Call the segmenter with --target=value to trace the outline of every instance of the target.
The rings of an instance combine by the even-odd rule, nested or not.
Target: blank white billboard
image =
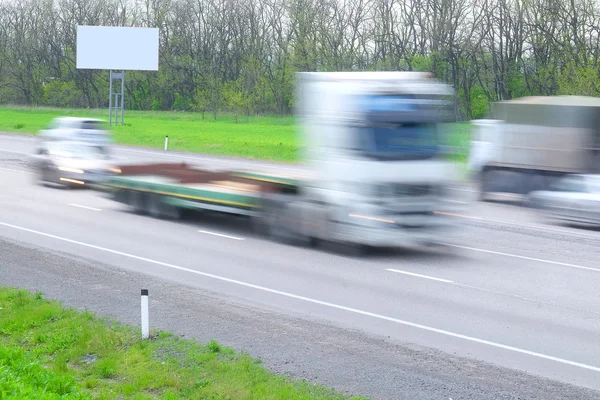
[[[131,70],[150,71],[157,71],[159,62],[159,28],[118,27],[93,26],[77,26],[77,69]]]

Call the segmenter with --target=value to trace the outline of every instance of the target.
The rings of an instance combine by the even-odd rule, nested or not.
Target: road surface
[[[93,191],[68,191],[35,185],[24,159],[34,150],[32,138],[0,134],[0,283],[40,290],[76,306],[85,307],[135,323],[139,289],[150,288],[153,325],[202,340],[213,338],[259,357],[273,370],[354,393],[382,399],[419,399],[600,398],[600,255],[596,250],[600,234],[595,231],[548,225],[530,210],[505,204],[468,203],[463,213],[452,216],[462,227],[458,234],[448,239],[447,248],[380,253],[366,259],[349,258],[325,250],[319,251],[273,243],[253,235],[243,220],[232,221],[217,217],[198,218],[187,222],[161,221],[133,214],[125,207]],[[182,160],[222,168],[261,168],[293,171],[299,167],[215,157],[205,157],[119,147],[115,154],[124,162]],[[457,189],[459,201],[471,201],[475,194],[466,186]]]

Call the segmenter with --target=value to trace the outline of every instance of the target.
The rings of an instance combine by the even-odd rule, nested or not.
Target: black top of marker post
[[[142,289],[141,291],[141,295],[144,296],[148,296],[148,289]]]

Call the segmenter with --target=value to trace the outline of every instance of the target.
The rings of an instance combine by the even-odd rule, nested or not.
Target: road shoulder
[[[574,399],[597,399],[600,393],[501,368],[410,345],[402,345],[354,331],[337,328],[326,323],[278,313],[267,312],[194,289],[152,277],[90,262],[70,255],[54,254],[0,239],[0,284],[44,292],[46,297],[63,301],[66,306],[88,310],[135,325],[139,325],[139,292],[143,287],[150,290],[151,327],[164,330],[204,343],[214,338],[224,345],[262,359],[266,367],[274,372],[332,387],[343,392],[379,399],[512,399],[516,398],[531,399],[567,398]]]

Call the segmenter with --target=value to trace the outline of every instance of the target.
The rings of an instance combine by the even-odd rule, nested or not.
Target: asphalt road
[[[0,282],[45,292],[79,307],[85,307],[136,323],[139,288],[148,287],[151,293],[153,326],[171,330],[203,340],[213,338],[262,358],[273,370],[333,386],[341,390],[383,399],[551,399],[600,398],[600,293],[600,256],[596,250],[600,235],[597,231],[547,225],[530,210],[503,204],[470,203],[454,218],[462,227],[443,249],[383,252],[367,259],[352,259],[325,251],[316,251],[269,242],[253,235],[244,222],[209,216],[185,222],[160,221],[130,213],[125,207],[91,191],[71,191],[35,186],[23,160],[33,149],[32,138],[4,134],[0,139]],[[296,172],[298,167],[223,158],[176,154],[121,147],[115,153],[124,162],[180,160],[223,168],[260,168]],[[470,201],[474,196],[468,186],[457,188],[458,201]]]

